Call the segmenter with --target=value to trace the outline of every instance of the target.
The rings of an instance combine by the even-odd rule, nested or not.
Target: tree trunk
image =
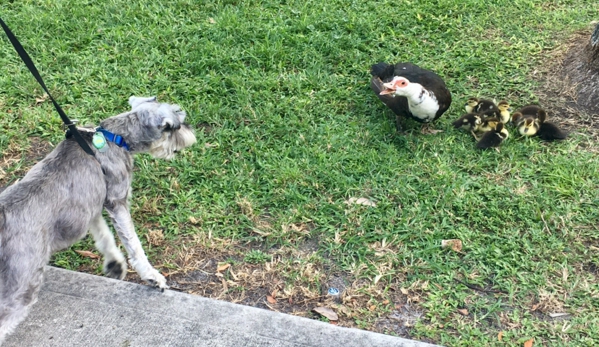
[[[599,69],[599,24],[597,24],[585,49],[585,54],[587,58],[587,63],[589,68],[597,70]]]
[[[576,94],[574,100],[579,110],[589,115],[599,115],[599,24],[597,24],[589,39],[581,41],[579,45],[575,45],[571,48],[563,62],[563,72],[568,82],[568,86],[576,88]]]

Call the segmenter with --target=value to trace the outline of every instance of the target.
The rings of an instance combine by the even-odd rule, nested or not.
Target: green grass
[[[599,340],[598,230],[599,206],[599,160],[594,151],[577,146],[588,138],[581,128],[563,143],[548,144],[512,136],[500,151],[478,152],[469,136],[451,129],[451,121],[460,116],[467,96],[478,95],[508,99],[515,108],[535,101],[538,82],[529,76],[570,33],[586,28],[597,15],[598,1],[579,0],[563,1],[512,0],[364,1],[172,1],[112,0],[99,2],[72,0],[25,0],[0,3],[0,13],[32,56],[55,97],[71,117],[90,124],[125,110],[129,95],[157,95],[163,101],[179,103],[188,113],[192,125],[210,125],[210,131],[198,131],[198,144],[172,162],[156,161],[147,156],[138,156],[132,210],[141,236],[151,228],[162,228],[167,242],[175,247],[181,238],[192,235],[265,245],[263,250],[248,254],[244,262],[268,261],[267,247],[299,247],[308,240],[318,240],[319,257],[360,279],[377,280],[384,288],[410,288],[421,296],[418,305],[425,313],[409,335],[449,346],[513,346],[531,338],[545,346],[591,346]],[[435,125],[445,132],[432,136],[419,134],[419,125],[408,122],[406,135],[395,135],[391,114],[369,89],[369,66],[377,61],[410,61],[440,73],[453,93],[454,105]],[[49,103],[35,104],[41,90],[4,37],[0,40],[0,149],[25,148],[33,136],[55,143],[62,139],[61,122]],[[70,249],[54,258],[57,265],[73,268],[86,261]],[[455,238],[463,240],[463,254],[440,249],[440,241]],[[377,208],[345,205],[349,197],[367,197],[377,202]],[[369,329],[383,312],[367,312],[354,323]],[[253,232],[258,220],[266,215],[272,227],[263,235]],[[281,226],[308,222],[314,226],[307,233]],[[458,283],[456,279],[499,292],[481,293]],[[571,313],[566,321],[552,320],[547,314],[555,311]],[[9,177],[24,161],[5,168]],[[390,252],[376,251],[384,240]],[[456,309],[468,308],[469,316],[461,316]],[[535,304],[545,305],[541,312],[531,310]],[[502,343],[497,340],[498,331],[505,331]],[[148,251],[153,259],[160,248]]]

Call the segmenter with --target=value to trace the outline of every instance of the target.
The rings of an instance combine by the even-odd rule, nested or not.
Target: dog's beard
[[[178,151],[190,146],[196,142],[196,138],[192,130],[187,125],[182,125],[181,128],[175,131],[165,131],[160,139],[152,143],[149,153],[154,157],[168,160],[173,159]]]

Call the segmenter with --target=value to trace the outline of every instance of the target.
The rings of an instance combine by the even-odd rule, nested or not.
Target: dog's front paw
[[[124,258],[122,260],[112,259],[106,259],[104,263],[103,271],[107,277],[117,279],[123,280],[125,278],[127,271],[127,264]]]
[[[149,285],[160,288],[162,292],[170,287],[166,284],[166,278],[155,269],[150,270],[146,275],[141,278],[149,284]]]

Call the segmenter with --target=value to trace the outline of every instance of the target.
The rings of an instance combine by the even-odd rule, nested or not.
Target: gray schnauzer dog
[[[97,248],[104,256],[104,272],[108,277],[124,279],[127,269],[127,262],[116,245],[114,237],[101,213],[106,210],[128,254],[131,265],[143,280],[163,290],[168,287],[165,278],[149,263],[135,230],[129,210],[133,164],[132,154],[146,152],[157,158],[171,159],[180,150],[197,142],[194,133],[184,121],[186,114],[176,105],[157,102],[155,97],[145,98],[132,96],[129,100],[131,111],[103,120],[97,129],[80,128],[81,134],[95,151],[95,158],[85,153],[74,139],[66,139],[41,161],[34,166],[21,181],[5,189],[0,195],[0,344],[26,316],[30,307],[36,300],[43,278],[44,267],[54,252],[70,246],[90,232]]]

